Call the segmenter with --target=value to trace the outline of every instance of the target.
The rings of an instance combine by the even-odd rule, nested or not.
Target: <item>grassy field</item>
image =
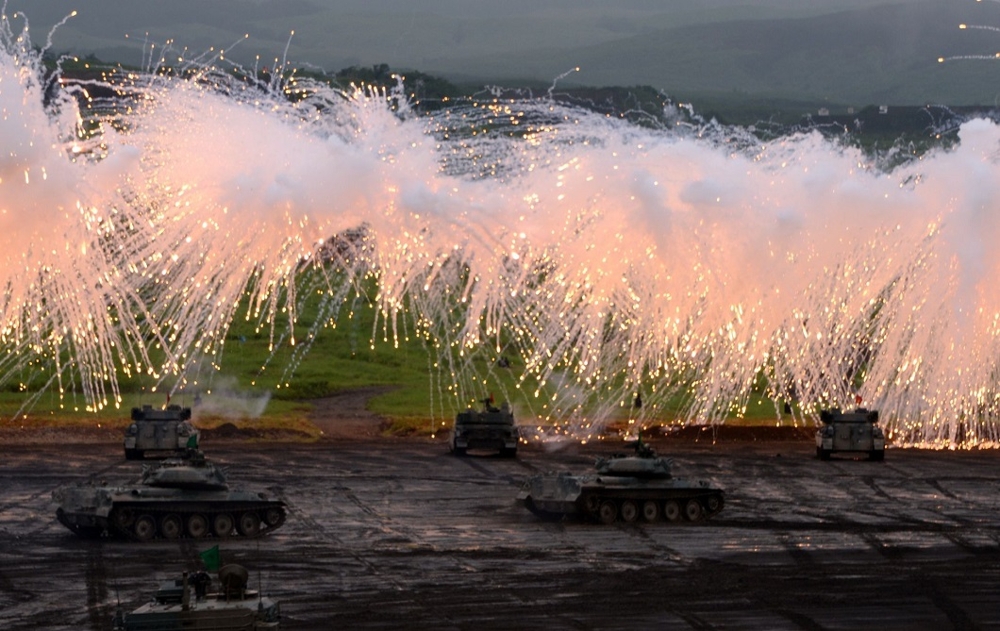
[[[370,399],[369,409],[391,419],[391,433],[425,433],[448,426],[456,410],[474,403],[475,394],[460,401],[447,378],[442,378],[424,341],[415,336],[412,325],[399,327],[400,334],[394,339],[391,324],[385,321],[367,295],[354,294],[334,313],[323,317],[317,312],[318,294],[308,301],[295,326],[296,345],[290,344],[285,323],[279,321],[273,337],[269,328],[247,321],[244,312],[236,318],[228,334],[224,351],[213,366],[206,362],[203,369],[190,375],[188,383],[172,392],[170,402],[188,406],[198,403],[197,422],[204,429],[232,423],[238,427],[285,429],[317,436],[319,431],[307,419],[312,406],[309,400],[364,387],[385,386],[387,391]],[[169,386],[136,379],[123,379],[118,383],[123,401],[94,412],[79,392],[70,391],[60,395],[56,388],[37,389],[40,379],[29,380],[26,391],[0,391],[0,427],[71,426],[126,428],[131,408],[145,404],[159,406],[166,403]],[[515,383],[520,372],[516,357],[508,369],[490,370],[482,357],[474,371],[488,377],[478,390],[520,396]],[[731,422],[747,425],[775,425],[778,421],[773,401],[753,397],[744,416]],[[684,402],[678,398],[653,413],[664,424],[676,423]],[[615,424],[626,424],[630,410],[625,406]],[[271,353],[272,338],[277,351]]]

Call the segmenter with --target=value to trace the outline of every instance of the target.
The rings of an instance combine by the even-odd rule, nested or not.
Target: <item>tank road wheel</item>
[[[179,515],[174,514],[170,514],[163,517],[160,522],[160,533],[163,538],[170,540],[174,540],[179,538],[183,532],[183,523]]]
[[[191,538],[198,539],[205,537],[209,531],[209,526],[208,521],[204,515],[195,513],[190,515],[187,519],[186,528],[187,533]]]
[[[261,520],[256,513],[247,511],[240,516],[237,525],[237,529],[240,534],[247,537],[254,537],[260,533]]]
[[[647,522],[655,522],[658,520],[660,511],[657,502],[652,500],[646,500],[642,506],[642,513],[643,519]]]
[[[587,512],[591,515],[595,515],[598,513],[600,506],[600,499],[593,495],[588,495],[585,499],[585,507]]]
[[[723,500],[721,496],[716,494],[712,494],[707,498],[706,503],[707,509],[710,514],[715,514],[722,510],[723,506]]]
[[[680,504],[675,500],[669,500],[664,503],[664,516],[668,521],[673,522],[678,521],[681,515]]]
[[[156,534],[156,523],[152,516],[148,515],[142,515],[136,519],[133,528],[133,534],[137,540],[144,542],[152,540]]]
[[[618,513],[617,507],[613,501],[607,500],[600,504],[598,511],[598,519],[603,524],[611,524],[616,521]]]
[[[264,514],[264,522],[270,527],[274,527],[281,523],[284,517],[284,510],[274,507],[266,510]]]
[[[695,499],[691,499],[685,504],[684,511],[684,515],[687,520],[693,522],[700,520],[703,514],[703,510],[701,504]]]
[[[638,519],[639,511],[635,502],[631,500],[624,500],[620,507],[621,520],[627,523],[633,523]]]
[[[124,508],[114,509],[111,516],[112,522],[117,529],[127,533],[134,523],[135,519],[135,516],[131,509]]]
[[[230,535],[234,527],[234,521],[232,516],[227,513],[221,513],[216,515],[212,520],[212,530],[214,535],[221,538],[225,538]]]

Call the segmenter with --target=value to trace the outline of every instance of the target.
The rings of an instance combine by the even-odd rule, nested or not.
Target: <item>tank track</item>
[[[649,523],[663,521],[670,523],[691,522],[700,522],[711,518],[720,513],[724,506],[724,493],[720,490],[697,490],[647,494],[641,492],[611,493],[597,489],[582,494],[578,501],[582,513],[603,524],[611,524],[616,522],[635,523],[640,521]]]
[[[237,502],[222,508],[194,507],[189,503],[165,504],[154,506],[138,504],[132,505],[114,506],[108,516],[107,530],[112,536],[143,542],[158,539],[162,540],[243,537],[251,538],[263,536],[277,530],[285,521],[287,515],[283,502],[258,503]]]
[[[523,501],[524,506],[533,514],[540,519],[547,521],[557,521],[562,519],[567,514],[562,512],[543,509],[536,504],[531,496],[527,496]]]

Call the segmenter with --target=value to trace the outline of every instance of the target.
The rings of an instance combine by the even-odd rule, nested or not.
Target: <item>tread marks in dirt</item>
[[[644,525],[636,524],[626,524],[619,521],[614,524],[615,527],[635,537],[643,540],[643,546],[661,553],[657,558],[665,558],[674,563],[682,565],[689,565],[691,560],[686,557],[676,550],[657,541],[650,536]]]
[[[933,488],[940,493],[946,497],[953,500],[957,500],[961,501],[959,497],[949,490],[942,485],[939,480],[935,479],[925,479],[924,481]]]
[[[778,540],[792,559],[800,566],[814,566],[818,563],[807,550],[797,544],[798,539],[790,532],[776,532]]]
[[[881,499],[892,501],[894,499],[877,484],[873,476],[868,475],[866,476],[862,476],[861,480]]]
[[[397,590],[404,590],[404,585],[391,574],[380,570],[376,565],[360,554],[351,550],[350,546],[346,545],[333,529],[329,528],[303,511],[284,494],[283,490],[276,490],[275,496],[284,502],[288,513],[295,516],[296,520],[306,525],[311,532],[322,535],[325,539],[337,542],[343,550],[348,551],[348,555],[361,565],[372,575],[380,578]],[[338,490],[346,490],[342,487]]]
[[[976,626],[965,611],[953,600],[944,593],[933,579],[927,579],[921,587],[929,597],[932,603],[947,616],[954,629],[976,629]]]
[[[35,599],[35,595],[31,591],[24,589],[18,587],[18,581],[14,579],[0,566],[0,611],[17,604],[21,604],[29,602]]]
[[[502,473],[492,470],[476,461],[475,457],[465,456],[458,460],[476,471],[487,477],[503,480],[513,485],[520,485],[522,480],[511,474]]]
[[[345,497],[365,514],[378,522],[378,529],[384,533],[392,533],[394,540],[414,542],[419,540],[418,535],[410,529],[400,527],[364,501],[346,487],[339,487],[335,490],[343,493]],[[403,583],[395,578],[392,572],[384,570],[364,556],[355,552],[349,552],[350,556],[367,569],[371,575],[376,576],[392,587],[394,593],[408,593]],[[339,540],[336,534],[302,511],[285,497],[281,495],[276,495],[285,502],[287,511],[303,522],[314,532],[322,532],[324,536],[335,541]],[[433,554],[437,560],[449,559],[458,573],[480,573],[479,569],[466,562],[460,555],[428,549],[423,552]],[[445,612],[446,607],[435,608],[431,602],[408,602],[409,596],[404,599],[393,603],[394,598],[383,601],[386,606],[417,607],[423,610],[434,609],[450,627],[454,625]],[[520,589],[503,585],[495,585],[490,589],[508,593],[513,598],[532,608],[544,606]],[[555,616],[573,628],[587,629],[568,616]],[[497,598],[491,595],[490,602],[494,602]],[[342,545],[343,549],[348,550],[350,546]],[[453,595],[448,595],[448,601],[452,600]],[[493,473],[485,470],[487,474]]]

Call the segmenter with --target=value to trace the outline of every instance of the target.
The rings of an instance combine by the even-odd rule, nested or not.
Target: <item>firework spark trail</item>
[[[960,24],[959,28],[963,30],[969,29],[972,30],[983,30],[996,32],[1000,32],[1000,27],[989,25],[980,25]]]
[[[46,104],[41,61],[30,45],[26,28],[17,31],[5,15],[0,23],[0,133],[4,143],[0,161],[0,283],[4,290],[0,324],[0,337],[6,354],[0,362],[1,380],[27,382],[35,372],[53,370],[47,379],[63,392],[79,387],[89,404],[100,407],[121,402],[116,383],[121,370],[146,363],[145,343],[156,335],[134,319],[133,312],[142,312],[142,305],[124,273],[113,261],[114,242],[124,219],[117,214],[116,182],[130,161],[127,151],[99,164],[90,162],[82,137],[80,113],[74,97],[54,90]]]
[[[221,351],[237,305],[250,292],[253,316],[274,332],[282,320],[294,321],[297,294],[320,289],[338,304],[358,277],[374,275],[387,336],[427,335],[442,384],[441,405],[458,407],[481,394],[496,355],[515,353],[524,367],[519,403],[534,415],[566,423],[577,436],[593,432],[642,392],[641,426],[675,395],[685,399],[684,421],[717,423],[758,397],[820,405],[847,405],[857,393],[881,411],[898,443],[946,445],[997,444],[1000,302],[991,290],[1000,271],[996,254],[1000,130],[981,120],[962,127],[960,145],[887,173],[871,167],[862,155],[806,134],[763,145],[650,129],[542,101],[452,108],[426,118],[392,112],[386,94],[361,91],[348,94],[303,80],[294,100],[230,74],[201,68],[194,80],[144,75],[129,86],[123,131],[104,130],[105,158],[75,162],[64,148],[75,140],[78,122],[68,106],[46,110],[29,52],[8,35],[0,91],[7,110],[1,190],[6,208],[3,259],[5,375],[9,380],[37,357],[71,364],[88,397],[104,403],[103,383],[114,383],[118,368],[179,377]],[[323,270],[322,251],[328,238],[362,228],[367,253],[343,260],[342,272],[302,276],[305,269]],[[153,366],[148,348],[159,345],[167,359]],[[321,281],[297,287],[306,276]]]
[[[952,56],[946,57],[939,57],[937,62],[942,63],[948,61],[973,60],[995,60],[1000,59],[1000,52],[992,55],[977,54]],[[963,23],[958,25],[960,30],[980,30],[996,32],[1000,32],[1000,27],[989,25],[974,24],[972,25]],[[1000,0],[989,0],[992,2],[1000,2]],[[976,0],[981,2],[983,0]]]
[[[975,183],[995,181],[996,126],[983,122],[964,127],[962,148],[889,175],[862,168],[863,157],[832,148],[816,136],[791,139],[752,158],[725,154],[710,145],[650,137],[636,146],[617,145],[612,133],[601,148],[578,148],[558,169],[531,171],[517,185],[531,193],[533,209],[518,208],[496,232],[523,230],[528,234],[513,273],[499,273],[496,267],[474,275],[493,287],[469,299],[474,314],[500,312],[531,370],[541,381],[554,380],[567,389],[549,407],[558,412],[580,412],[601,399],[619,405],[638,388],[660,386],[652,401],[669,396],[678,375],[688,375],[689,421],[718,421],[745,403],[760,372],[769,377],[769,396],[832,404],[850,402],[854,389],[889,414],[891,429],[900,442],[943,444],[996,442],[995,334],[997,309],[983,281],[998,267],[985,245],[995,233],[996,190]],[[552,230],[553,218],[565,219],[568,231]],[[948,181],[966,181],[957,199]],[[472,337],[464,350],[471,353],[480,339]]]

